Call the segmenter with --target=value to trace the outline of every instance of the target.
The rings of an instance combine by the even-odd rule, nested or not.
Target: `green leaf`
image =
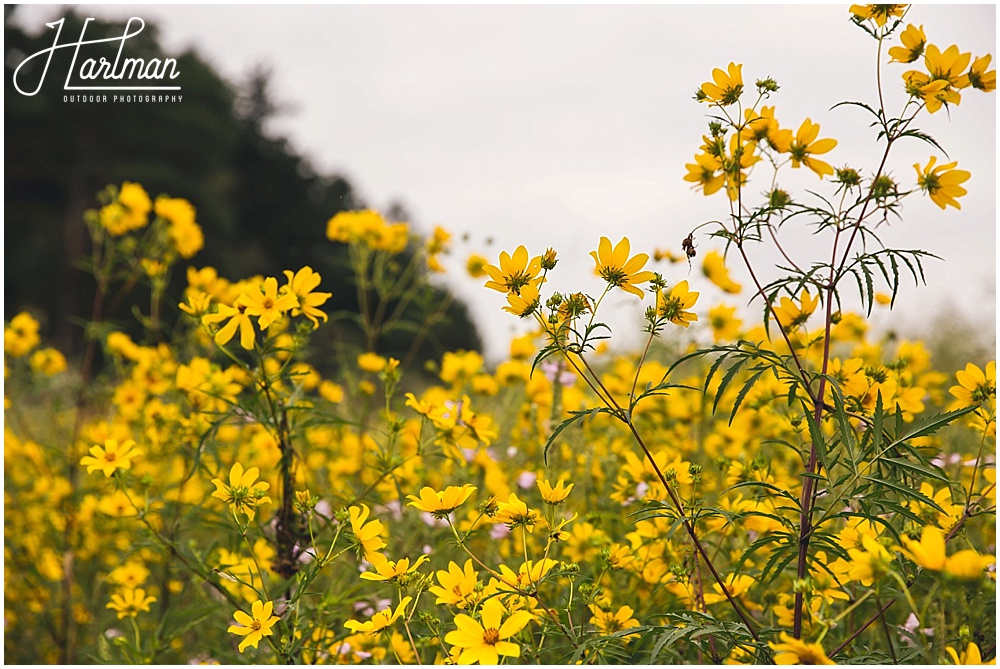
[[[946,151],[942,148],[940,144],[929,135],[916,129],[909,129],[899,134],[898,137],[912,137],[925,142],[933,146],[945,154],[947,160],[949,157]]]
[[[869,476],[863,477],[863,479],[884,487],[891,489],[906,499],[911,499],[919,501],[931,507],[940,512],[946,513],[938,504],[928,497],[914,488],[885,480]]]
[[[874,288],[873,284],[872,273],[868,267],[862,264],[862,270],[864,275],[867,300],[867,316],[871,317],[871,314],[874,302]]]
[[[726,489],[722,494],[732,491],[747,487],[758,487],[766,489],[772,492],[777,496],[786,498],[794,502],[798,506],[800,501],[787,491],[772,484],[761,481],[745,481],[736,484]]]
[[[831,382],[831,386],[835,409],[835,417],[839,428],[839,432],[841,439],[849,454],[853,460],[853,455],[856,451],[855,431],[846,413],[844,398],[840,389],[836,383],[828,377]]]
[[[942,482],[946,484],[950,484],[950,479],[939,468],[925,465],[921,463],[913,462],[904,458],[883,458],[882,461],[903,469],[910,471],[928,478]]]
[[[574,423],[588,417],[592,417],[597,414],[602,413],[613,413],[605,407],[599,407],[589,410],[575,411],[571,411],[571,417],[560,423],[549,437],[546,442],[543,452],[543,460],[547,465],[547,455],[548,451],[555,440],[564,430]]]
[[[731,426],[737,412],[742,403],[752,387],[756,384],[757,381],[764,372],[768,371],[769,367],[761,367],[760,370],[753,375],[744,383],[743,387],[735,399],[729,421],[729,425]],[[717,396],[716,402],[718,402],[718,398]]]
[[[909,440],[930,435],[961,417],[975,410],[978,406],[971,406],[948,412],[933,415],[914,422],[903,432],[901,412],[897,412],[896,436],[887,448],[889,450]]]
[[[812,412],[806,409],[802,412],[806,415],[807,423],[812,447],[816,452],[819,461],[825,470],[829,471],[827,464],[827,454],[826,443],[819,425],[818,425]],[[809,461],[807,459],[804,465]]]
[[[873,429],[871,432],[873,441],[872,446],[875,453],[881,453],[884,436],[884,421],[885,413],[882,401],[881,391],[877,395],[875,409],[873,417]]]
[[[912,522],[919,526],[926,525],[925,521],[920,518],[907,508],[890,502],[883,502],[880,503],[883,507],[903,516]]]

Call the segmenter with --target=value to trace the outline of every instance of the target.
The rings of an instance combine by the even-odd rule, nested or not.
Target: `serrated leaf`
[[[853,454],[857,452],[857,445],[855,428],[851,423],[846,412],[845,403],[845,399],[841,390],[835,383],[832,387],[835,407],[835,415],[840,431],[841,438],[849,456],[853,460]]]
[[[971,406],[948,412],[936,414],[912,423],[906,431],[901,433],[902,429],[902,421],[901,412],[897,412],[896,436],[886,449],[889,450],[909,440],[930,435],[968,413],[975,410],[978,406]]]
[[[737,412],[742,403],[749,392],[763,373],[770,369],[767,367],[762,367],[758,372],[753,375],[744,383],[743,387],[735,399],[729,421],[729,425],[731,426]]]
[[[942,513],[946,512],[933,500],[917,490],[900,484],[869,476],[864,476],[863,479],[871,482],[877,485],[883,486],[896,492],[905,498],[913,499],[923,503]]]
[[[725,361],[728,358],[729,352],[725,352],[716,359],[710,367],[706,375],[704,387],[704,392],[707,393],[708,389],[715,374],[719,368]]]
[[[727,371],[720,383],[715,395],[715,399],[712,408],[712,413],[715,414],[722,397],[732,380],[739,372],[749,359],[744,357],[735,362]]]
[[[910,461],[904,458],[883,458],[882,461],[889,463],[897,467],[911,471],[931,479],[939,481],[947,484],[950,483],[950,479],[940,471],[922,464]]]
[[[826,443],[821,430],[815,419],[814,414],[810,411],[805,411],[812,449],[814,449],[821,464],[828,470],[826,466],[827,462],[827,454]],[[810,475],[803,472],[804,476]]]
[[[546,442],[543,452],[543,460],[547,465],[547,454],[549,449],[559,435],[568,427],[574,423],[581,420],[586,417],[598,413],[607,412],[608,410],[604,408],[598,408],[582,411],[571,411],[571,417],[560,423],[549,437]]]
[[[882,502],[881,505],[885,508],[895,512],[903,516],[919,526],[925,525],[925,521],[908,509],[902,506],[889,502]]]
[[[898,137],[912,137],[930,144],[945,154],[947,160],[949,157],[946,151],[942,148],[940,144],[929,135],[916,129],[909,129],[899,134]]]

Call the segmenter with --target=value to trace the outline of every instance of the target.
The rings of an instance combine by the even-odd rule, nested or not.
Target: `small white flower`
[[[493,525],[489,532],[490,537],[495,540],[500,540],[505,538],[510,532],[509,528],[504,524],[498,523]]]
[[[534,486],[538,475],[534,472],[525,471],[518,476],[517,485],[522,489],[528,489]]]

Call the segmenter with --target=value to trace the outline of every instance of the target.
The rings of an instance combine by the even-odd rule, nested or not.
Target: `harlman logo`
[[[63,89],[80,93],[62,96],[65,102],[178,102],[182,100],[181,87],[174,82],[180,75],[175,58],[152,58],[148,59],[125,56],[125,42],[141,33],[145,27],[145,21],[134,16],[127,21],[122,36],[85,40],[87,28],[93,18],[86,18],[77,41],[60,44],[59,40],[65,19],[45,24],[51,29],[56,29],[53,45],[26,57],[13,72],[13,85],[18,92],[26,96],[34,96],[40,92],[55,53],[61,49],[72,49],[72,57]],[[30,91],[22,87],[19,77],[23,68],[34,60],[44,56],[45,63],[36,86]],[[113,61],[104,56],[97,57],[94,46],[119,42]],[[106,47],[97,47],[109,54]],[[30,66],[25,72],[36,68]]]

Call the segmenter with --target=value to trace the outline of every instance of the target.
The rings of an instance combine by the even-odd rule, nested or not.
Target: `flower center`
[[[799,652],[798,657],[799,661],[804,665],[812,665],[821,664],[823,659],[820,655],[811,649],[806,649]]]
[[[924,182],[920,184],[927,192],[932,194],[937,192],[941,188],[937,173],[928,172],[922,180],[917,180]]]
[[[254,619],[251,624],[250,626],[251,630],[255,632],[260,630],[262,626],[262,625],[261,621]]]
[[[662,317],[669,321],[674,321],[680,315],[681,309],[681,303],[679,298],[671,296],[665,299],[660,310]]]
[[[489,628],[484,630],[483,640],[485,644],[490,645],[494,645],[499,642],[500,638],[498,630],[493,628]]]
[[[615,287],[619,287],[626,283],[628,278],[624,271],[622,269],[608,266],[609,267],[602,267],[600,271],[600,276],[610,284]]]
[[[526,271],[522,270],[511,274],[504,279],[508,290],[520,294],[520,289],[529,283],[531,279],[530,275]]]
[[[983,402],[996,393],[996,388],[988,381],[982,384],[978,384],[971,395],[973,400],[979,402]]]

